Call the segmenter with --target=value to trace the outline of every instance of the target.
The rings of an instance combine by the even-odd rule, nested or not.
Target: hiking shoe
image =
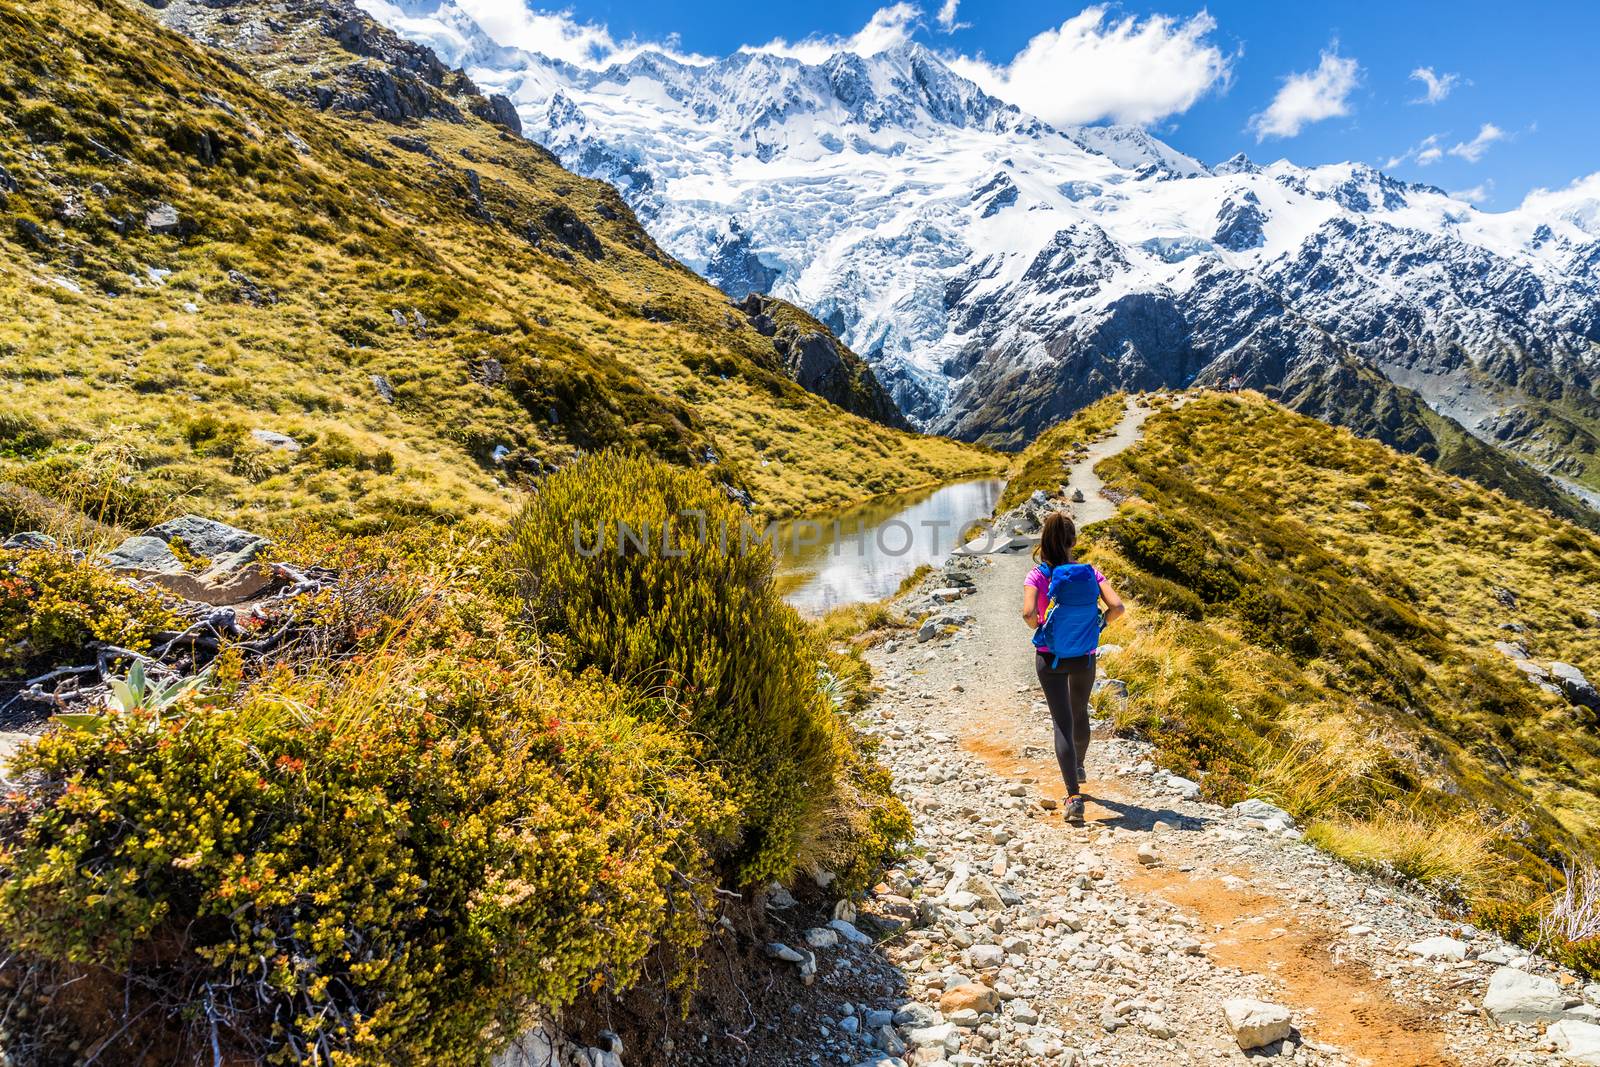
[[[1079,825],[1083,824],[1085,813],[1085,801],[1081,795],[1069,798],[1065,807],[1065,819],[1069,824]]]
[[[1087,781],[1088,777],[1085,765],[1080,764],[1076,769],[1078,778],[1081,783]]]

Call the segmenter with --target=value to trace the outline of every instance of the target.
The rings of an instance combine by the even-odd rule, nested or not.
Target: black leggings
[[[1054,657],[1044,654],[1036,654],[1036,672],[1045,696],[1053,722],[1055,750],[1061,772],[1070,796],[1077,795],[1081,788],[1077,768],[1084,763],[1090,739],[1089,700],[1096,675],[1096,658],[1092,655],[1062,658],[1056,666],[1051,667]]]

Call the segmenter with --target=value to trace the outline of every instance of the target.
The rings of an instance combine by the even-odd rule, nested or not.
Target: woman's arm
[[[1025,585],[1024,592],[1022,618],[1030,627],[1036,627],[1040,624],[1037,615],[1037,605],[1038,591],[1033,585]]]
[[[1099,584],[1100,595],[1107,606],[1104,618],[1105,624],[1109,625],[1124,614],[1126,609],[1121,599],[1107,581],[1102,580]]]

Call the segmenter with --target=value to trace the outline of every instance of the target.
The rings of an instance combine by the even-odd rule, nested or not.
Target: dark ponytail
[[[1034,559],[1052,568],[1071,562],[1077,535],[1075,524],[1064,512],[1057,511],[1049,514],[1044,521],[1039,545],[1035,548]]]

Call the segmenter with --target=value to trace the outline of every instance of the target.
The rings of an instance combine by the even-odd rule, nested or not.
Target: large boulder
[[[1292,1015],[1287,1007],[1249,998],[1237,998],[1224,1001],[1223,1008],[1225,1022],[1242,1050],[1249,1051],[1289,1038],[1293,1030]]]
[[[146,227],[151,234],[168,235],[179,233],[183,225],[180,214],[172,205],[165,203],[157,203],[147,211],[145,219]]]
[[[156,574],[175,575],[185,573],[185,565],[173,552],[166,540],[148,535],[138,535],[127,539],[104,555],[103,560],[106,565],[116,570],[142,574]]]
[[[189,514],[157,525],[145,531],[146,536],[158,538],[169,545],[177,540],[189,554],[207,559],[215,565],[226,560],[238,565],[249,562],[260,555],[270,543],[266,538],[219,521]]]
[[[1600,711],[1600,690],[1588,680],[1583,672],[1575,666],[1564,662],[1556,661],[1549,664],[1550,676],[1566,697],[1574,704]]]
[[[1552,1025],[1548,1030],[1546,1036],[1555,1043],[1557,1049],[1565,1060],[1575,1063],[1600,1066],[1600,1025],[1574,1020],[1563,1020]]]
[[[1566,1006],[1566,997],[1557,983],[1551,979],[1503,965],[1492,976],[1484,1001],[1484,1008],[1498,1023],[1517,1022],[1521,1023],[1552,1022],[1564,1017]]]
[[[271,567],[252,566],[271,544],[267,539],[225,523],[195,515],[185,515],[156,526],[119,544],[104,555],[103,562],[113,569],[140,577],[188,600],[220,606],[239,604],[265,593],[277,580]]]

